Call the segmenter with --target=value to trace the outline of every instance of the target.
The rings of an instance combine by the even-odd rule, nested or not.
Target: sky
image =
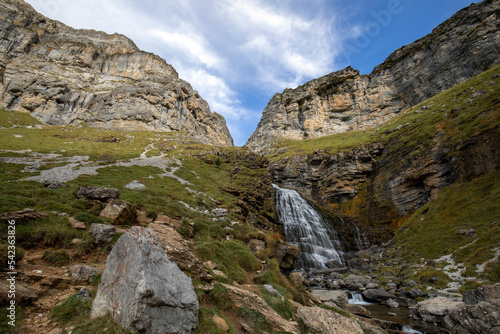
[[[123,34],[132,39],[140,49],[159,55],[175,68],[181,78],[189,82],[210,105],[211,110],[223,115],[236,145],[241,147],[256,128],[265,107],[274,94],[288,88],[294,88],[310,80],[350,66],[365,74],[370,73],[375,66],[383,62],[393,51],[426,35],[456,12],[475,1],[468,0],[216,0],[27,0],[38,12],[75,28],[83,28]]]

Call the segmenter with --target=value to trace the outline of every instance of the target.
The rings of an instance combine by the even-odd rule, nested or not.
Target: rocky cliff
[[[473,179],[500,169],[499,97],[500,89],[500,65],[434,97],[400,113],[385,125],[374,130],[346,133],[305,141],[294,142],[298,147],[291,146],[290,142],[277,145],[268,150],[271,161],[269,168],[274,182],[288,188],[296,189],[311,200],[331,211],[350,217],[373,239],[379,236],[390,237],[401,218],[411,214],[436,197],[441,189],[455,183],[469,182]]]
[[[12,110],[28,112],[42,122],[57,126],[84,124],[94,127],[113,129],[167,131],[184,131],[198,141],[215,145],[232,145],[233,141],[222,116],[211,111],[206,101],[185,81],[180,79],[174,68],[156,55],[142,51],[127,37],[117,34],[112,35],[91,30],[76,30],[57,21],[51,20],[36,12],[31,6],[20,0],[7,0],[0,2],[0,106]]]
[[[281,139],[299,139],[315,138],[327,135],[376,127],[394,116],[399,112],[476,75],[500,63],[500,37],[500,0],[488,0],[470,6],[458,12],[448,20],[437,27],[428,35],[417,41],[394,52],[368,75],[363,75],[350,67],[311,81],[294,89],[287,89],[282,93],[276,93],[265,109],[261,120],[256,130],[249,139],[246,145],[253,150],[260,151],[268,146],[273,141]]]

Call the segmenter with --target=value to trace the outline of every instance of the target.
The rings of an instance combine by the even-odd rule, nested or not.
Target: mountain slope
[[[21,0],[8,0],[0,2],[0,106],[11,110],[27,112],[42,122],[57,126],[85,124],[90,126],[111,129],[169,131],[184,131],[199,142],[215,145],[233,145],[233,141],[222,116],[210,110],[207,102],[186,82],[180,79],[174,68],[156,55],[142,51],[127,37],[117,34],[112,35],[91,30],[74,29],[56,21],[51,20],[38,13],[30,6]]]
[[[331,134],[362,130],[376,127],[393,117],[399,112],[476,75],[500,63],[500,0],[488,0],[465,8],[434,29],[432,33],[415,42],[396,51],[368,75],[360,75],[358,71],[349,67],[345,69],[308,82],[294,89],[286,89],[283,93],[275,95],[264,110],[262,118],[256,130],[249,139],[246,146],[255,151],[261,151],[270,145],[274,140],[315,138]]]

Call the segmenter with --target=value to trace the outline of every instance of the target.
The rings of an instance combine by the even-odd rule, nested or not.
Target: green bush
[[[92,304],[92,300],[83,300],[77,297],[77,295],[72,295],[61,303],[57,305],[51,310],[50,317],[58,322],[63,324],[67,324],[73,321],[77,318],[84,316],[89,316]]]

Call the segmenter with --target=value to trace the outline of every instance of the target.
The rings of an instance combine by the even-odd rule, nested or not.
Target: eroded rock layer
[[[142,51],[129,39],[122,35],[72,28],[43,16],[22,0],[7,0],[0,2],[0,106],[12,110],[28,112],[42,122],[58,126],[84,124],[110,129],[167,131],[184,131],[199,142],[215,145],[232,145],[233,141],[222,116],[210,110],[208,103],[185,81],[179,78],[174,68],[157,55]]]
[[[368,75],[363,75],[350,67],[310,81],[294,89],[287,89],[282,93],[276,93],[265,109],[261,120],[256,130],[245,145],[255,151],[261,151],[270,145],[273,141],[281,139],[293,139],[298,140],[376,127],[394,116],[403,109],[423,101],[500,63],[500,23],[499,16],[500,0],[488,0],[465,8],[434,29],[432,33],[409,45],[395,51]]]

